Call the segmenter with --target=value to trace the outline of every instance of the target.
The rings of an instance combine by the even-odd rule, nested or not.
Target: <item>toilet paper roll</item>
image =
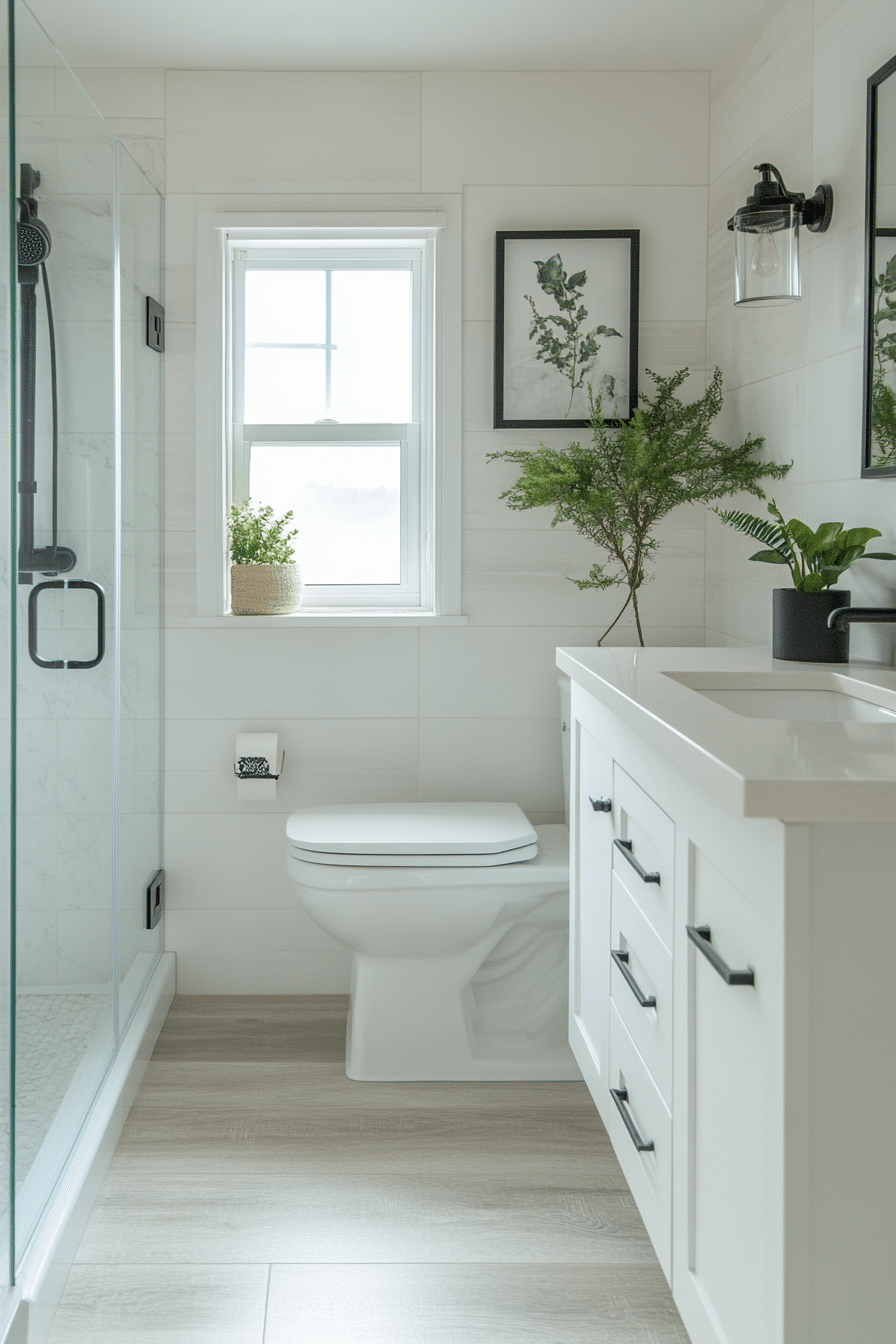
[[[238,801],[256,802],[265,801],[276,801],[277,795],[277,781],[273,779],[237,779],[237,793]]]

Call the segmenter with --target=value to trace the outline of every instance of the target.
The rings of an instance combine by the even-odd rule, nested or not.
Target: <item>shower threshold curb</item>
[[[90,1212],[174,996],[176,977],[175,953],[162,953],[142,995],[121,1045],[81,1130],[64,1171],[52,1195],[39,1228],[18,1269],[16,1289],[10,1291],[5,1310],[0,1305],[0,1344],[45,1344]]]

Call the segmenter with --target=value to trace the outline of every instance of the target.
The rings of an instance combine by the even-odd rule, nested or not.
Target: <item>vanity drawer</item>
[[[612,895],[611,948],[619,958],[611,957],[611,997],[667,1106],[671,1109],[672,1083],[672,957],[637,904],[614,873]],[[655,998],[655,1006],[643,1006],[640,1000]]]
[[[607,1131],[667,1279],[671,1280],[671,1225],[672,1123],[671,1116],[612,1001],[610,1007],[610,1103],[607,1109]]]
[[[672,951],[674,873],[674,824],[670,818],[618,764],[614,764],[614,818],[616,829],[613,848],[612,869],[646,917],[667,949]]]

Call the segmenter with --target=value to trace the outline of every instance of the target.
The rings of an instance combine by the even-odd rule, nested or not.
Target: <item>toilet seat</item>
[[[478,868],[514,864],[535,858],[538,852],[536,833],[516,803],[406,803],[402,804],[351,804],[308,807],[291,814],[287,826],[288,854],[301,861],[343,867],[441,867]]]

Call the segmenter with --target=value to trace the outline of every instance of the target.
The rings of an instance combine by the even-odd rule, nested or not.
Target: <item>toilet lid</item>
[[[401,803],[327,805],[304,808],[291,814],[287,824],[287,839],[293,850],[340,855],[502,855],[530,847],[537,842],[536,833],[518,806],[511,803]],[[509,857],[491,862],[510,862]]]

